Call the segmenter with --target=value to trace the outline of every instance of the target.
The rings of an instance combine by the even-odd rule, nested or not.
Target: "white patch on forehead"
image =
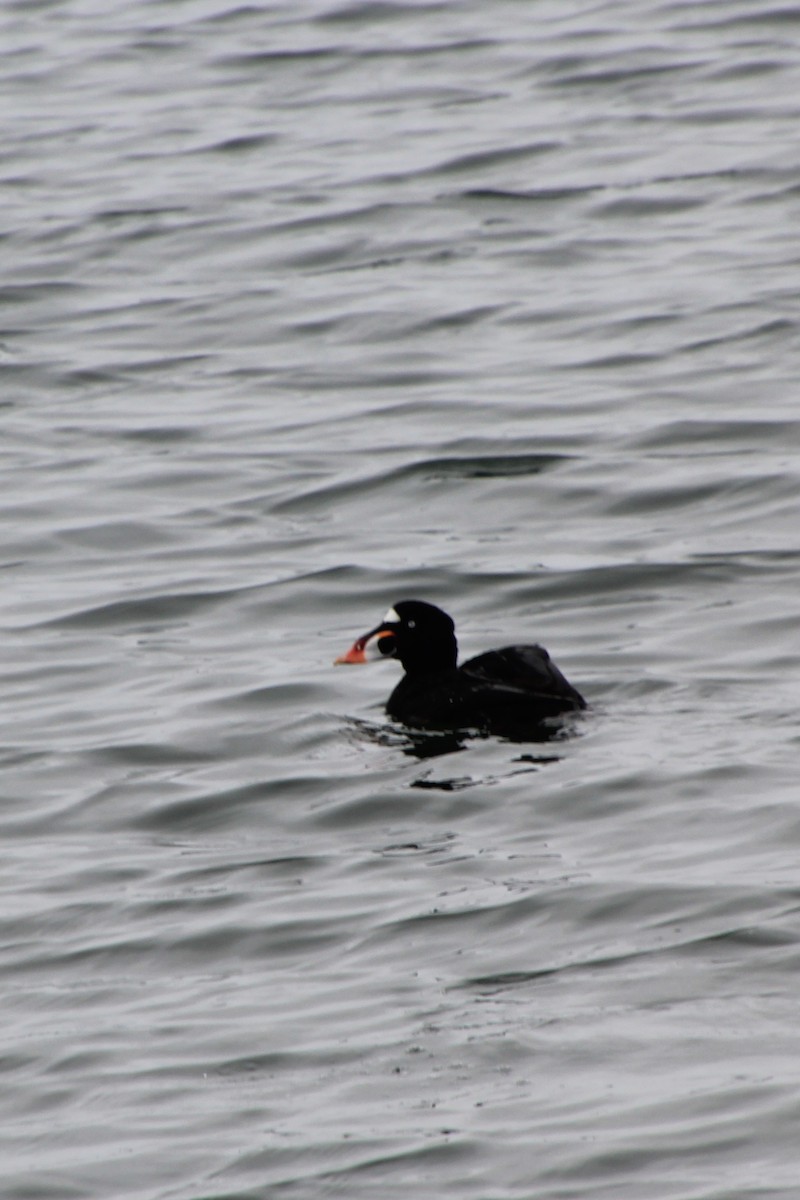
[[[401,623],[401,619],[394,608],[390,608],[385,615],[383,619],[383,623],[392,623],[399,624]]]

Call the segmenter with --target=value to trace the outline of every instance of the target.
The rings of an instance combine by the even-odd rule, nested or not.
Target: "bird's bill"
[[[342,665],[363,664],[371,660],[391,656],[395,637],[395,632],[382,626],[357,639],[348,651],[334,659],[334,665]]]
[[[366,642],[364,638],[359,638],[348,651],[337,657],[334,661],[334,665],[353,664],[362,664],[368,662],[365,650]]]

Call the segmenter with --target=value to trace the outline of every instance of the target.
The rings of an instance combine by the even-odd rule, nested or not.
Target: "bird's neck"
[[[439,643],[434,647],[428,647],[424,652],[402,656],[401,662],[406,674],[413,677],[420,677],[425,675],[436,674],[455,669],[457,662],[457,643],[454,636],[443,643]]]

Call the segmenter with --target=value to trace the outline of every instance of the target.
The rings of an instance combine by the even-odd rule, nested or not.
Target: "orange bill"
[[[367,662],[365,651],[366,642],[366,638],[359,638],[347,652],[337,657],[334,661],[334,665],[349,664],[362,664]]]
[[[396,635],[394,630],[379,626],[356,640],[349,650],[334,660],[334,665],[345,664],[362,664],[367,662],[371,659],[378,659],[391,655],[392,649],[391,642],[387,644],[384,639],[394,639]]]

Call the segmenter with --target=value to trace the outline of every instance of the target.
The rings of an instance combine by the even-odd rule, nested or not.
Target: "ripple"
[[[2,935],[4,1191],[13,1196],[139,1199],[206,1196],[500,1198],[561,1195],[679,1200],[713,1194],[796,1196],[797,610],[796,217],[794,10],[699,2],[615,12],[526,5],[461,6],[310,0],[306,6],[117,6],[92,22],[86,6],[0,5],[7,99],[3,123],[2,450]],[[417,734],[383,720],[393,667],[341,678],[330,661],[348,638],[404,593],[427,597],[455,613],[464,655],[517,638],[543,641],[592,699],[592,715],[560,739],[529,747],[486,737]]]

